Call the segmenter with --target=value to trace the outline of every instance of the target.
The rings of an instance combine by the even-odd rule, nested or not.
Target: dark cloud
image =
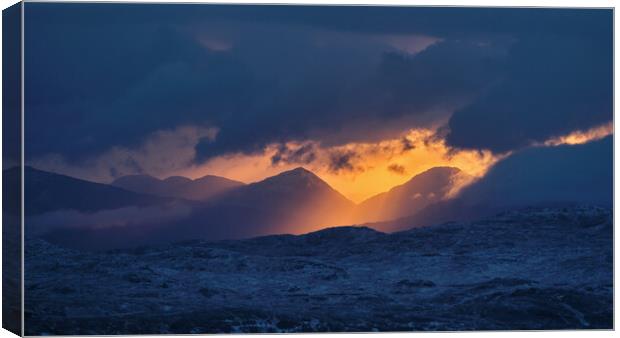
[[[405,137],[404,136],[401,140],[402,148],[402,152],[404,152],[415,149],[415,145],[412,141]]]
[[[453,110],[461,108],[450,121],[449,141],[456,146],[507,149],[520,143],[508,140],[520,135],[531,136],[529,128],[548,130],[551,123],[565,118],[565,129],[599,122],[608,113],[595,95],[608,64],[603,54],[608,41],[598,36],[611,32],[611,11],[578,10],[336,7],[301,6],[141,5],[117,4],[56,4],[32,3],[27,5],[26,40],[26,151],[29,158],[57,152],[73,162],[116,146],[138,145],[154,131],[186,125],[205,125],[220,128],[215,141],[207,137],[196,145],[196,161],[200,162],[224,153],[261,151],[265,144],[314,139],[326,147],[353,141],[372,141],[414,127],[425,127],[446,119]],[[414,56],[384,38],[409,34],[432,36],[437,42]],[[500,100],[515,101],[515,113],[539,102],[537,121],[489,114]],[[567,94],[573,109],[566,116],[543,107]],[[548,99],[539,99],[539,92],[527,98],[531,82],[540,93],[552,84],[561,85]],[[476,122],[487,132],[476,135],[472,131]],[[590,90],[583,84],[566,84],[570,81],[594,82]],[[554,65],[545,73],[546,63],[557,58],[560,65]],[[587,107],[597,110],[591,118],[583,114]],[[501,126],[513,123],[516,129],[511,133]],[[538,42],[540,34],[554,38]],[[574,94],[583,88],[587,91],[581,97]],[[553,78],[556,73],[558,80],[535,82]],[[606,89],[599,96],[606,99]]]
[[[145,174],[145,171],[141,164],[132,156],[128,155],[126,159],[122,160],[122,167],[129,169],[124,169],[129,172],[137,174]],[[114,166],[110,167],[110,177],[117,178],[126,174]]]
[[[197,122],[204,113],[199,101],[200,92],[205,94],[203,100],[209,100],[214,108],[223,108],[223,99],[217,99],[219,95],[231,95],[215,78],[207,77],[206,73],[213,75],[220,69],[234,68],[229,61],[222,60],[199,47],[190,39],[168,27],[104,24],[100,26],[86,25],[77,30],[74,25],[59,23],[43,27],[33,27],[34,34],[29,34],[26,43],[30,52],[26,59],[27,66],[30,71],[26,73],[26,135],[27,153],[31,156],[55,152],[74,158],[99,152],[116,145],[137,145],[149,134],[157,130],[173,128],[181,124]],[[40,59],[37,54],[50,56]]]
[[[610,15],[611,10],[576,8],[507,8],[384,6],[310,6],[298,5],[294,6],[272,5],[208,5],[165,4],[166,6],[153,5],[103,4],[56,4],[34,3],[28,5],[29,19],[46,24],[67,21],[80,25],[98,25],[109,23],[113,18],[115,23],[131,22],[142,25],[155,22],[168,25],[175,25],[222,20],[233,20],[240,22],[296,25],[349,32],[368,33],[417,33],[453,37],[473,34],[508,33],[520,32],[537,34],[542,31],[575,35],[584,35],[595,34],[607,29],[609,23],[604,21]]]
[[[328,169],[334,173],[346,172],[357,171],[361,171],[364,169],[354,164],[354,162],[359,156],[355,151],[349,150],[335,150],[329,153],[329,158]]]
[[[488,60],[501,57],[488,50],[493,48],[476,46],[472,43],[453,43],[443,42],[413,57],[394,52],[385,53],[368,47],[367,53],[375,58],[356,60],[359,56],[354,47],[330,46],[328,50],[316,52],[315,47],[305,45],[294,49],[306,55],[290,60],[275,59],[271,56],[265,59],[277,61],[255,67],[261,69],[277,69],[279,78],[272,84],[260,86],[271,90],[260,93],[260,102],[247,102],[244,113],[233,120],[221,119],[217,122],[221,129],[217,142],[200,143],[197,148],[199,161],[223,153],[236,151],[249,152],[260,150],[266,143],[308,138],[318,139],[325,145],[336,145],[357,141],[376,141],[378,137],[383,137],[415,127],[423,127],[435,122],[454,107],[471,98],[497,76],[497,68]],[[409,124],[389,123],[406,117],[410,119]],[[280,45],[274,48],[278,54],[289,54]],[[463,54],[462,58],[448,60],[448,55]],[[360,127],[352,126],[354,122]]]
[[[390,113],[400,114],[404,111],[411,113],[425,111],[443,106],[448,109],[454,108],[455,103],[466,102],[484,89],[495,82],[502,73],[506,50],[511,42],[498,40],[492,43],[484,44],[477,40],[471,40],[448,40],[432,45],[426,50],[414,56],[410,56],[402,53],[386,53],[383,58],[379,76],[375,83],[379,84],[373,94],[382,95],[387,98],[382,102],[386,115]]]
[[[541,203],[573,202],[611,204],[613,200],[613,144],[613,136],[601,140],[581,145],[531,148],[520,151],[497,163],[481,180],[466,188],[460,193],[460,197],[468,205],[493,206],[535,205]]]
[[[397,164],[391,164],[387,167],[389,171],[400,175],[404,175],[406,173],[406,169],[404,166]]]
[[[529,145],[535,142],[543,142],[552,137],[567,134],[575,130],[584,130],[612,120],[613,116],[613,55],[611,29],[606,34],[587,38],[569,37],[554,35],[544,35],[521,40],[510,52],[507,75],[500,84],[468,106],[455,112],[449,123],[450,131],[447,136],[448,143],[459,148],[485,148],[495,151],[502,152]]]
[[[271,158],[272,164],[288,163],[301,164],[309,164],[315,161],[317,159],[315,145],[311,143],[307,143],[295,149],[290,149],[287,145],[283,144],[278,147],[277,151]]]

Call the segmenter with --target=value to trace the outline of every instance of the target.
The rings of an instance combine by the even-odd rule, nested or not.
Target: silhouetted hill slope
[[[33,204],[40,212],[61,209],[72,209],[78,212],[45,214],[30,220],[31,229],[36,229],[36,234],[63,246],[92,250],[129,247],[196,239],[235,239],[281,233],[301,233],[334,225],[347,224],[354,205],[348,200],[311,172],[298,168],[246,186],[242,186],[204,202],[158,197],[133,193],[117,187],[91,183],[62,176],[63,181],[55,181],[58,175],[41,172],[31,185],[37,182],[46,183],[36,185],[38,194],[45,196],[56,196],[52,199],[58,203],[63,202],[59,197],[66,192],[71,192],[68,202],[62,206],[52,205],[46,200],[46,208],[37,207],[42,203],[33,200]],[[165,204],[156,204],[148,208],[125,208],[124,197],[106,193],[99,193],[100,190],[122,192],[130,196],[147,198],[139,201],[170,201]],[[154,180],[147,176],[137,176],[120,182],[126,184],[148,184]],[[91,212],[112,207],[120,209],[95,213]],[[150,204],[137,204],[136,206],[150,206]],[[186,180],[173,178],[181,183]],[[92,199],[87,197],[97,195]]]
[[[217,176],[209,175],[193,180],[185,177],[177,176],[172,176],[162,180],[148,175],[129,175],[118,178],[110,184],[132,191],[160,196],[164,196],[203,201],[210,199],[218,195],[244,185],[244,183]]]
[[[407,182],[401,185],[395,187],[386,192],[374,196],[364,201],[357,206],[355,220],[358,222],[373,222],[391,220],[411,215],[431,204],[442,200],[446,198],[455,185],[472,178],[459,169],[452,167],[435,167],[413,177]]]
[[[411,216],[396,220],[369,224],[367,225],[383,231],[395,231],[424,226],[450,221],[470,220],[491,215],[502,210],[528,206],[553,206],[564,205],[569,206],[581,203],[589,203],[611,207],[613,199],[613,136],[601,140],[579,145],[566,145],[554,147],[539,147],[524,149],[499,162],[480,180],[464,188],[456,198],[431,204]]]
[[[169,199],[136,193],[104,184],[96,183],[44,171],[27,166],[24,168],[25,174],[25,215],[33,215],[58,210],[75,210],[85,212],[91,212],[109,209],[114,209],[131,206],[148,206],[166,203]],[[3,184],[20,185],[20,167],[3,170]],[[18,209],[9,211],[14,214],[19,212],[19,204]]]
[[[328,251],[337,251],[341,252],[347,248],[355,245],[367,243],[386,236],[386,234],[367,227],[359,226],[341,226],[337,227],[328,228],[302,235],[271,235],[242,240],[228,241],[224,241],[214,244],[241,252],[254,255],[275,256],[280,256],[284,255],[309,257],[328,254]]]
[[[297,168],[268,178],[264,180],[241,187],[223,195],[215,200],[216,205],[244,206],[269,211],[272,215],[270,221],[273,225],[270,230],[274,233],[300,233],[318,229],[325,226],[347,224],[354,209],[354,204],[313,173],[303,168]]]
[[[192,202],[180,201],[169,206],[161,202],[175,200],[134,193],[115,187],[75,179],[65,176],[42,172],[31,168],[27,168],[27,192],[32,200],[27,200],[27,212],[38,213],[62,209],[72,209],[87,213],[98,210],[122,208],[126,206],[157,206],[147,210],[122,210],[117,214],[99,214],[73,215],[69,218],[53,215],[55,224],[61,226],[70,221],[82,227],[57,229],[46,237],[57,243],[74,247],[100,249],[145,245],[195,239],[236,239],[264,235],[289,233],[298,234],[332,226],[362,223],[377,230],[390,232],[452,221],[470,220],[489,215],[505,209],[534,205],[571,205],[577,203],[593,203],[611,206],[612,195],[612,137],[584,145],[532,148],[518,152],[495,165],[484,178],[467,187],[454,199],[408,205],[406,196],[415,193],[431,195],[436,186],[440,196],[445,195],[455,174],[460,175],[456,168],[435,168],[417,176],[409,182],[367,202],[383,199],[384,204],[395,204],[396,216],[400,210],[416,212],[412,215],[389,221],[372,223],[351,221],[358,208],[317,176],[301,167],[254,183],[236,188],[206,202]],[[119,220],[125,221],[123,226],[116,226]],[[86,229],[84,223],[97,225]],[[373,212],[379,212],[369,206],[365,206]],[[185,181],[173,177],[171,181]],[[40,229],[46,229],[44,220]]]

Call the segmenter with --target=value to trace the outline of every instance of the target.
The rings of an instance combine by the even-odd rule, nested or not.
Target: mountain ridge
[[[269,209],[274,211],[275,218],[271,220],[274,225],[274,231],[284,231],[288,234],[287,227],[291,230],[290,224],[296,223],[294,232],[313,230],[326,226],[345,225],[349,222],[350,216],[354,212],[355,204],[315,174],[301,166],[291,170],[285,171],[258,182],[252,183],[226,193],[212,203],[216,205],[228,205],[251,206],[261,209]]]
[[[76,178],[66,175],[40,170],[30,166],[24,166],[25,211],[27,215],[40,214],[49,211],[64,209],[72,209],[85,212],[90,212],[109,209],[115,209],[130,206],[148,206],[167,203],[172,199],[133,192],[128,190],[102,183],[93,182]],[[9,191],[19,191],[20,187],[21,167],[13,167],[3,171],[3,180]],[[9,212],[17,212],[15,209]]]
[[[435,203],[448,198],[450,193],[458,182],[456,180],[469,180],[472,178],[457,167],[441,166],[439,167],[434,167],[415,175],[406,182],[400,185],[393,187],[387,191],[373,196],[363,201],[357,205],[357,212],[355,217],[355,221],[360,222],[378,222],[396,219],[411,215],[431,204]]]
[[[139,174],[135,175],[128,175],[120,177],[111,182],[110,185],[117,186],[131,191],[159,196],[182,198],[191,200],[204,201],[208,200],[228,191],[239,187],[245,185],[244,183],[219,176],[211,175],[206,175],[196,179],[192,179],[182,176],[170,176],[164,179],[160,179],[146,174]]]

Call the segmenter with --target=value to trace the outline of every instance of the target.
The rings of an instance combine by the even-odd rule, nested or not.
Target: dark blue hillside
[[[133,206],[149,206],[166,203],[173,199],[153,196],[131,192],[123,189],[104,184],[96,183],[78,179],[63,175],[43,171],[27,166],[25,166],[25,215],[36,215],[57,210],[75,210],[85,212],[89,212]],[[20,167],[15,167],[3,171],[3,183],[9,185],[9,191],[19,189],[20,181]],[[11,204],[11,208],[7,212],[14,214],[19,214],[19,204]]]

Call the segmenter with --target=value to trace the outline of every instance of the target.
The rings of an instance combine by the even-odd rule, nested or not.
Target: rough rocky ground
[[[279,235],[246,240],[213,242],[195,241],[166,246],[100,253],[72,251],[36,239],[26,240],[26,334],[99,334],[260,332],[345,331],[473,330],[613,328],[612,296],[613,232],[611,209],[581,206],[567,208],[536,208],[507,212],[479,222],[446,224],[391,234],[380,233],[368,228],[343,227],[329,229],[301,236]]]

